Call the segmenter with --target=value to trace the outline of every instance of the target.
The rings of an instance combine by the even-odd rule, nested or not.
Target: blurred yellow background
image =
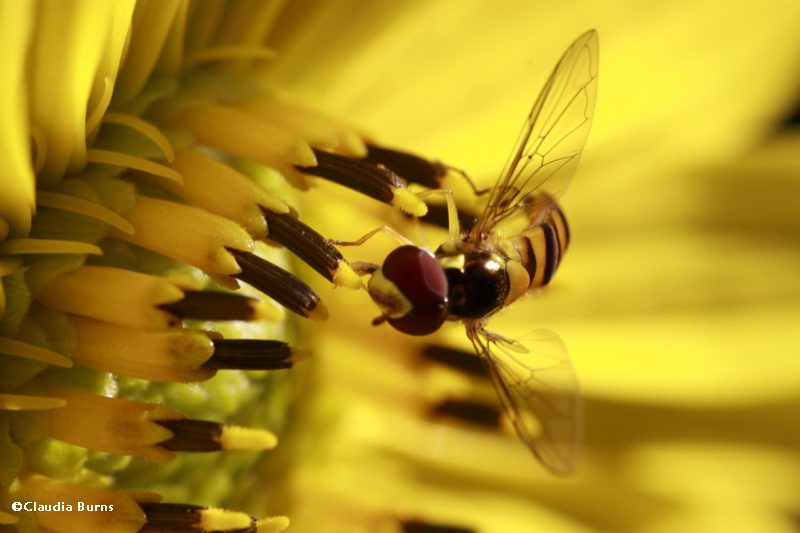
[[[426,404],[465,385],[456,376],[413,365],[421,342],[368,324],[378,313],[366,295],[332,291],[325,295],[333,317],[317,337],[320,430],[312,460],[296,477],[300,504],[293,531],[330,531],[331,519],[343,530],[377,530],[381,514],[422,515],[481,532],[574,531],[796,531],[800,512],[800,335],[800,129],[784,125],[800,94],[800,5],[796,2],[497,2],[419,1],[392,4],[361,2],[292,3],[276,26],[273,43],[282,54],[269,74],[282,91],[353,122],[380,141],[462,168],[484,185],[496,179],[524,117],[557,58],[576,36],[592,26],[600,33],[599,93],[595,120],[580,168],[562,202],[572,227],[572,246],[552,286],[495,317],[490,328],[513,335],[543,327],[558,332],[568,347],[587,402],[584,460],[577,477],[560,481],[547,475],[516,439],[436,423],[420,415]],[[330,238],[352,239],[387,221],[434,248],[445,234],[418,231],[395,215],[333,187],[323,185],[306,195],[304,219]],[[379,261],[393,245],[388,239],[346,252],[349,259]],[[451,324],[434,340],[468,348],[462,326]]]

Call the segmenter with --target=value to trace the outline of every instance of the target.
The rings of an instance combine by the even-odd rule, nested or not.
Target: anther
[[[400,531],[403,533],[476,533],[476,529],[449,525],[435,524],[430,522],[417,519],[400,520]]]
[[[270,306],[257,299],[234,293],[218,291],[194,291],[186,290],[182,299],[178,301],[160,305],[159,308],[181,319],[187,319],[217,321],[239,320],[250,321],[261,319],[277,320],[276,314]]]
[[[442,181],[448,172],[448,167],[438,162],[433,162],[413,154],[374,145],[368,143],[368,154],[365,159],[377,165],[382,165],[407,181],[415,183],[434,189],[442,187]]]
[[[473,353],[460,350],[432,344],[425,345],[420,354],[423,359],[443,365],[470,375],[488,379],[489,375],[486,365],[482,359]]]
[[[287,213],[276,213],[265,209],[261,209],[269,229],[269,239],[283,245],[291,251],[312,268],[324,277],[338,285],[356,289],[362,287],[358,276],[331,242],[295,217]]]
[[[251,285],[263,293],[269,296],[288,309],[307,318],[323,320],[327,317],[327,310],[316,293],[304,283],[293,275],[273,264],[253,254],[232,249],[228,249],[235,259],[241,270],[235,277]]]
[[[319,150],[313,150],[318,162],[316,166],[300,166],[296,167],[299,171],[324,178],[344,186],[387,204],[398,207],[404,212],[417,216],[422,216],[428,211],[425,204],[411,192],[407,190],[405,181],[390,169],[381,164],[376,163],[368,159],[355,159]]]
[[[171,451],[182,452],[211,452],[223,450],[265,450],[274,448],[277,444],[277,437],[269,431],[217,423],[208,421],[187,419],[168,419],[153,421],[173,433],[172,437],[157,444],[161,447]]]
[[[244,513],[195,505],[178,503],[141,503],[139,504],[146,517],[147,523],[140,529],[139,533],[171,532],[188,531],[227,531],[239,533],[253,533],[257,532],[256,519]]]
[[[309,357],[309,351],[303,348],[291,347],[285,342],[274,340],[246,339],[213,339],[214,352],[210,359],[204,363],[203,367],[216,370],[229,369],[254,370],[267,370],[288,369],[298,362],[305,360]]]
[[[501,427],[502,413],[499,407],[495,405],[491,405],[480,401],[447,399],[433,406],[429,411],[429,415],[434,418],[439,418],[443,417],[457,420],[469,424],[493,429],[497,429]]]

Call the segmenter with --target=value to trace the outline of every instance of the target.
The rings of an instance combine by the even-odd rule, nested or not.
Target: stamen
[[[277,101],[273,99],[253,98],[243,100],[237,103],[237,107],[262,118],[267,121],[277,124],[303,139],[312,146],[333,150],[342,155],[354,157],[363,157],[367,155],[367,148],[360,136],[356,131],[343,125],[339,122],[309,109]]]
[[[156,145],[162,153],[167,162],[172,162],[175,156],[173,148],[169,141],[159,129],[150,123],[134,115],[116,112],[107,112],[102,119],[103,123],[115,124],[125,126],[138,132],[142,135],[146,137]]]
[[[257,521],[257,533],[279,533],[287,529],[290,524],[289,518],[285,516],[277,516],[275,517],[269,517]]]
[[[291,274],[271,263],[253,254],[230,249],[230,253],[234,256],[241,270],[235,277],[251,285],[260,291],[269,296],[288,309],[302,316],[316,320],[323,320],[327,318],[327,310],[316,293],[303,282]]]
[[[143,503],[139,505],[145,514],[147,522],[139,531],[139,533],[155,533],[193,531],[216,532],[256,533],[256,523],[255,519],[244,513],[195,505],[174,503]]]
[[[325,238],[295,217],[290,214],[277,214],[266,210],[262,210],[269,228],[269,238],[285,246],[307,264],[327,279],[334,282],[338,286],[344,286],[357,290],[363,286],[359,277],[345,260],[339,251]]]
[[[405,212],[417,216],[423,216],[427,211],[426,204],[405,188],[405,182],[389,169],[383,166],[364,159],[354,159],[319,150],[314,150],[317,160],[317,166],[297,166],[299,171],[324,178],[364,194],[379,201],[399,208]]]
[[[93,450],[143,457],[159,462],[172,460],[177,452],[208,452],[224,450],[271,450],[277,445],[278,439],[271,431],[222,424],[214,422],[186,419],[180,414],[162,405],[100,396],[77,391],[57,390],[51,394],[66,401],[66,406],[50,414],[51,434],[56,439]]]
[[[278,170],[288,179],[295,182],[300,188],[308,188],[302,176],[291,165],[310,166],[316,165],[316,159],[310,147],[300,139],[273,124],[238,109],[217,104],[196,104],[180,112],[175,120],[175,125],[189,129],[200,144],[212,147],[227,154],[266,165]]]
[[[22,264],[21,258],[17,257],[0,257],[0,278],[4,277],[11,274],[15,272],[21,268]]]
[[[193,382],[206,380],[214,376],[215,371],[201,367],[211,357],[214,348],[211,340],[204,333],[187,329],[177,329],[166,331],[147,331],[123,327],[87,318],[71,316],[69,320],[77,334],[78,340],[73,356],[76,363],[94,369],[126,376],[157,381],[182,382]]]
[[[33,170],[35,175],[39,175],[44,166],[47,156],[48,151],[47,148],[47,140],[43,131],[39,128],[31,124],[30,129],[32,140],[34,156],[33,165]]]
[[[197,208],[183,205],[168,201],[139,196],[136,205],[126,213],[136,232],[130,235],[113,230],[112,237],[135,244],[196,267],[202,270],[216,281],[224,285],[235,288],[235,282],[230,276],[238,273],[240,269],[228,249],[251,251],[255,248],[253,241],[241,226],[227,219]]]
[[[58,353],[48,349],[13,339],[4,337],[0,337],[0,353],[13,356],[20,357],[60,367],[69,368],[73,366],[73,362],[68,358]]]
[[[368,144],[368,153],[365,159],[374,163],[382,165],[407,181],[419,184],[431,189],[442,188],[442,181],[448,172],[448,167],[438,162],[433,162],[410,153],[400,151],[378,146],[373,144]]]
[[[5,312],[6,305],[5,288],[1,278],[12,274],[22,267],[22,261],[20,257],[9,256],[5,257],[0,256],[0,317],[2,317]],[[0,239],[1,241],[3,227],[2,220],[0,218]]]
[[[16,254],[20,255],[27,254],[79,254],[102,255],[102,250],[96,245],[89,243],[77,241],[56,240],[44,239],[18,238],[20,239],[10,239],[0,243],[0,254]]]
[[[260,239],[266,237],[267,229],[262,213],[262,208],[277,213],[288,213],[290,209],[286,203],[271,194],[251,180],[222,162],[195,150],[186,149],[177,151],[172,167],[184,177],[184,184],[166,183],[162,186],[173,193],[210,212],[238,223],[254,238]]]
[[[150,160],[122,153],[99,149],[87,149],[87,161],[93,163],[110,165],[120,167],[133,169],[180,183],[182,182],[182,177],[172,169],[163,165],[154,162]]]
[[[104,115],[107,110],[114,92],[113,90],[114,86],[113,79],[109,76],[103,77],[103,90],[93,109],[87,114],[86,125],[86,133],[87,139],[93,139],[100,125]]]
[[[477,533],[476,529],[456,526],[436,524],[418,519],[409,519],[407,520],[401,520],[400,525],[402,533]]]
[[[51,395],[64,399],[67,403],[65,407],[49,412],[52,437],[71,444],[94,450],[146,458],[155,462],[164,463],[174,459],[175,453],[158,445],[172,438],[172,433],[157,422],[162,420],[181,418],[181,414],[161,404],[147,403],[117,398],[110,398],[73,390],[52,390]]]
[[[65,400],[58,398],[9,394],[0,394],[0,410],[18,411],[35,410],[45,410],[61,408],[66,404]]]
[[[37,299],[40,303],[52,309],[97,319],[132,328],[155,329],[165,329],[177,325],[177,319],[158,306],[182,300],[187,283],[112,267],[81,266],[57,277],[39,292]]]
[[[233,45],[227,46],[216,46],[212,48],[203,49],[188,55],[182,63],[185,68],[196,66],[203,63],[226,60],[247,59],[272,59],[276,57],[275,50],[261,46]]]
[[[203,367],[214,370],[229,369],[254,370],[273,370],[290,368],[296,363],[308,359],[310,355],[307,349],[294,347],[290,347],[287,343],[274,340],[246,339],[213,339],[214,352],[210,359],[204,363]]]
[[[71,506],[73,512],[36,512],[35,517],[38,527],[50,531],[137,531],[145,525],[145,514],[139,504],[127,493],[94,488],[81,484],[71,483],[31,473],[23,473],[19,477],[26,499],[40,505],[56,505],[60,502]],[[80,501],[84,506],[84,512],[78,512]],[[86,512],[90,504],[93,512]]]
[[[433,406],[430,410],[429,415],[435,418],[444,417],[456,419],[468,424],[497,429],[501,427],[502,413],[500,409],[495,405],[490,405],[480,401],[448,399]]]
[[[173,437],[158,444],[168,450],[179,452],[211,452],[223,450],[252,450],[259,451],[272,449],[277,446],[278,440],[275,434],[266,430],[247,428],[207,421],[184,419],[174,419],[155,422],[173,433]]]
[[[420,354],[423,358],[443,365],[473,376],[488,379],[489,375],[486,365],[480,357],[473,353],[438,345],[429,344],[424,346]]]
[[[223,321],[236,320],[249,321],[266,320],[275,322],[283,320],[284,316],[283,309],[267,301],[262,301],[235,293],[216,291],[184,291],[183,299],[178,301],[159,305],[160,309],[180,319],[188,319],[214,321]]]
[[[133,226],[124,218],[102,205],[70,195],[45,191],[37,191],[37,205],[41,207],[47,207],[75,213],[98,220],[123,232],[128,233],[133,233]]]

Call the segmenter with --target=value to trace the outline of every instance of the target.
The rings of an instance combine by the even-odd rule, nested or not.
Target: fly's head
[[[412,335],[426,335],[434,332],[441,327],[448,315],[448,278],[434,255],[426,250],[407,244],[396,249],[387,256],[381,268],[373,273],[368,283],[368,291],[374,302],[380,307],[382,314],[374,323],[388,322],[394,328],[404,333]]]

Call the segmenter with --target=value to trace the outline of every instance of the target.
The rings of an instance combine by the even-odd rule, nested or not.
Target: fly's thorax
[[[474,319],[486,317],[502,308],[509,293],[510,284],[507,269],[507,258],[488,247],[480,247],[466,252],[451,254],[441,248],[437,252],[437,258],[447,278],[448,286],[448,319]]]

